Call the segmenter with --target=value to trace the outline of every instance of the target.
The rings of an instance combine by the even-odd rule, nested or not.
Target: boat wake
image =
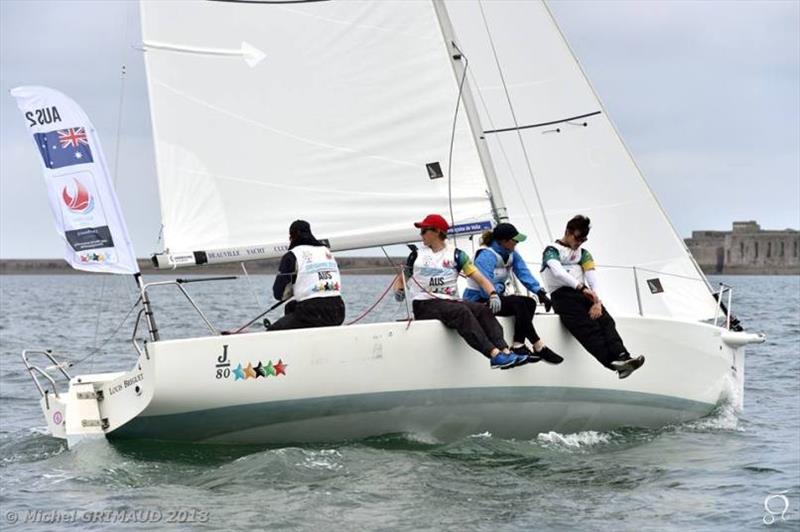
[[[605,433],[593,431],[584,431],[576,433],[566,434],[562,434],[551,430],[550,432],[537,435],[535,442],[547,448],[556,449],[584,449],[611,442],[612,438],[616,433]]]

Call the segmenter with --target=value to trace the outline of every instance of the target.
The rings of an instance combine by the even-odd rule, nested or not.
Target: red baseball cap
[[[413,223],[416,228],[432,228],[440,231],[446,234],[449,229],[449,225],[445,219],[441,216],[437,214],[428,214],[422,221]]]

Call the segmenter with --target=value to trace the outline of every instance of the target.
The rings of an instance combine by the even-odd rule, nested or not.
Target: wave
[[[546,447],[555,448],[580,449],[610,443],[614,433],[607,433],[592,431],[585,431],[574,433],[563,434],[553,431],[549,431],[551,432],[538,434],[535,441],[540,444]]]

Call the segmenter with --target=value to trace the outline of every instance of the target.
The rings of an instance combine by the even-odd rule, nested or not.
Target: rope
[[[375,303],[370,307],[363,313],[351,322],[344,324],[347,325],[352,325],[356,323],[362,319],[372,311],[384,298],[388,293],[392,287],[395,281],[396,277],[391,280],[391,281],[387,287]]]
[[[452,43],[453,46],[464,59],[464,67],[459,86],[459,90],[453,120],[451,131],[451,136],[448,157],[448,203],[451,223],[451,227],[455,226],[455,222],[452,197],[452,161],[457,121],[462,96],[463,88],[467,75],[468,59],[454,43]],[[453,233],[453,239],[454,245],[457,245],[457,235]]]
[[[511,177],[530,223],[536,237],[539,242],[540,246],[545,246],[546,242],[542,239],[530,208],[518,180],[508,155],[504,147],[502,139],[499,136],[495,138],[498,147],[507,165],[509,173]],[[480,101],[488,119],[489,123],[493,129],[495,126],[493,119],[485,100],[482,91],[478,88],[477,93]],[[474,86],[478,87],[477,80],[475,79],[474,75],[470,72],[471,79]],[[473,242],[473,256],[475,251]]]
[[[116,186],[118,175],[120,144],[125,87],[126,73],[125,57],[127,49],[125,46],[122,53],[123,63],[121,69],[120,80],[121,86],[118,104],[117,122],[114,161],[114,165],[112,177],[112,184]],[[97,343],[99,335],[100,322],[105,309],[104,303],[105,297],[106,277],[103,276],[100,287],[100,293],[99,300],[101,303],[97,314],[93,344],[95,347],[94,353],[98,351]],[[125,41],[127,44],[128,36],[128,25],[125,24]],[[92,359],[91,372],[94,367],[94,362]]]
[[[244,262],[240,262],[241,267],[243,271],[249,288],[256,302],[258,308],[264,308],[259,299],[257,291],[255,290],[253,286],[247,270],[245,266]]]
[[[491,34],[486,16],[484,10],[482,1],[478,0],[478,5],[497,68],[503,87],[506,98],[516,131],[537,199],[548,236],[548,241],[553,240],[553,234],[549,226],[540,193],[533,172],[531,163],[519,128],[519,124],[512,103],[508,89],[496,50],[493,38]]]
[[[132,306],[122,320],[111,333],[103,342],[101,345],[95,348],[89,353],[77,361],[69,365],[71,366],[75,366],[81,363],[87,359],[91,357],[102,349],[120,329],[136,307],[137,307],[141,300],[141,296]],[[93,367],[93,360],[92,362],[92,369]]]

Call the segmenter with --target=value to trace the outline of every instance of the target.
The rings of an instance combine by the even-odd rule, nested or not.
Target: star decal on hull
[[[266,379],[270,377],[286,376],[288,364],[284,363],[281,358],[278,361],[273,363],[273,361],[268,359],[266,363],[260,360],[255,365],[249,360],[245,366],[241,363],[237,363],[236,367],[230,370],[230,378],[236,381],[241,380],[246,380],[262,378]],[[223,377],[228,377],[228,374],[224,374]]]

